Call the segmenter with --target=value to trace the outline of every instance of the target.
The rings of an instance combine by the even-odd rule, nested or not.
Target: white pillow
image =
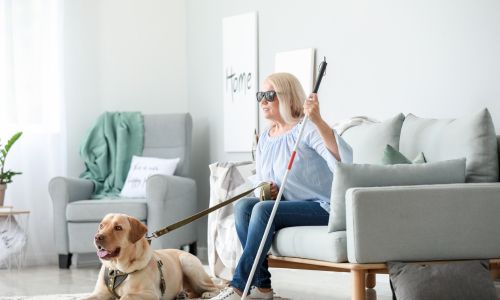
[[[173,175],[180,160],[180,158],[169,159],[165,159],[146,157],[133,156],[128,175],[120,194],[121,197],[130,198],[142,198],[146,197],[146,182],[149,177],[156,174],[167,175]]]

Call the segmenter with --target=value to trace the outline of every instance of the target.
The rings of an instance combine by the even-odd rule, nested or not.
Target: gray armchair
[[[49,192],[53,202],[55,241],[59,257],[59,268],[69,268],[72,254],[95,252],[93,238],[100,220],[108,213],[122,213],[134,216],[148,225],[149,233],[196,213],[197,207],[195,181],[187,177],[189,173],[192,129],[192,120],[190,114],[163,114],[159,115],[144,115],[144,124],[145,136],[143,156],[149,157],[170,158],[181,157],[174,176],[155,175],[149,178],[146,184],[146,199],[132,199],[128,198],[91,200],[90,196],[94,187],[91,181],[77,178],[55,177],[49,182]],[[169,248],[179,248],[188,246],[191,253],[196,253],[196,229],[192,223],[152,241],[153,249]]]

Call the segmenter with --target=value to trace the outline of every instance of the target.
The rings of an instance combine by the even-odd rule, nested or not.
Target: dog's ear
[[[131,229],[129,233],[129,239],[131,243],[134,243],[141,239],[147,232],[147,227],[141,222],[135,218],[131,217],[128,217],[129,222],[131,226]]]

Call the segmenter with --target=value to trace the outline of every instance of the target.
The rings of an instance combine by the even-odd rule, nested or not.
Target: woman
[[[316,94],[311,94],[305,102],[305,93],[296,77],[287,73],[275,73],[266,78],[263,85],[263,92],[258,92],[257,97],[263,116],[270,121],[270,126],[261,134],[257,148],[256,163],[256,177],[259,182],[267,181],[271,183],[271,200],[275,200],[302,124],[298,122],[306,115],[311,121],[305,124],[304,133],[298,148],[293,167],[289,174],[282,198],[277,211],[254,276],[248,299],[273,299],[273,292],[265,254],[269,251],[275,232],[285,227],[315,225],[327,225],[329,218],[329,200],[336,161],[352,162],[352,151],[349,145],[330,128],[320,115],[318,98]],[[273,201],[260,201],[256,198],[244,198],[237,203],[235,209],[235,220],[237,233],[244,250],[229,286],[213,299],[220,300],[240,299],[248,278],[274,203]]]

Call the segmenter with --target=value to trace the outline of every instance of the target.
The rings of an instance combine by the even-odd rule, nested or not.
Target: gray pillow
[[[492,300],[497,299],[496,292],[489,270],[489,263],[486,259],[482,261],[460,261],[441,263],[413,263],[389,262],[388,265],[391,287],[394,295],[397,300],[433,300],[437,299],[442,300]]]
[[[332,187],[330,209],[330,215],[328,227],[329,232],[340,231],[346,230],[345,198],[346,192],[349,188],[356,187],[392,186],[413,185],[437,184],[460,183],[465,183],[465,158],[424,164],[373,165],[367,164],[352,164],[336,163],[336,167]]]
[[[347,143],[353,148],[353,163],[361,163],[380,164],[380,153],[383,153],[387,143],[396,149],[399,149],[399,142],[402,124],[405,118],[403,114],[399,114],[394,117],[381,123],[365,124],[353,127],[344,132],[342,136]]]
[[[421,150],[425,155],[428,162],[439,161],[458,158],[465,157],[467,161],[466,170],[466,182],[498,182],[499,174],[497,143],[494,125],[490,113],[486,108],[476,113],[472,113],[460,118],[454,119],[432,119],[420,118],[410,114],[405,119],[401,131],[401,136],[398,150],[407,157],[415,157]]]

